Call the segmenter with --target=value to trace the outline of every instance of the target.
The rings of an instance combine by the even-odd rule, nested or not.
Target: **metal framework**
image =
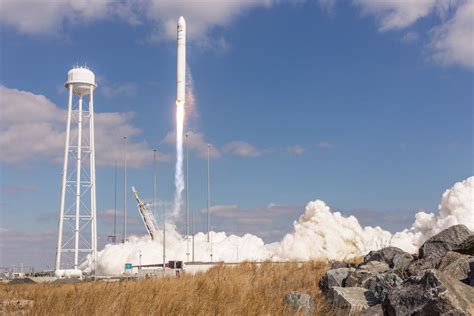
[[[94,141],[94,116],[93,93],[95,85],[80,83],[82,87],[76,88],[79,83],[67,81],[66,86],[69,91],[68,110],[62,181],[56,259],[56,270],[67,269],[80,269],[81,265],[85,260],[89,260],[92,272],[96,272],[97,242],[96,200],[95,158]],[[83,108],[85,96],[89,100],[87,109]],[[78,100],[73,103],[74,97]]]

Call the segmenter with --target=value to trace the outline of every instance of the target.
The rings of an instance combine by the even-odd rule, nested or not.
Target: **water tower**
[[[85,67],[75,67],[69,71],[65,85],[68,90],[68,104],[66,134],[60,205],[60,214],[58,230],[56,261],[56,276],[81,275],[80,266],[86,260],[90,261],[91,272],[95,273],[96,269],[97,245],[96,197],[94,137],[94,118],[93,95],[96,84],[94,72]]]

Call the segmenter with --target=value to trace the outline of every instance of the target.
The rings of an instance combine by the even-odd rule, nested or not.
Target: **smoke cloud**
[[[307,204],[304,212],[294,224],[293,231],[285,235],[280,242],[265,244],[262,239],[249,233],[242,236],[228,235],[224,232],[211,232],[212,242],[208,244],[205,233],[195,234],[195,261],[210,261],[211,247],[214,261],[234,262],[248,260],[300,260],[319,259],[342,260],[364,255],[369,251],[392,245],[412,253],[426,240],[446,228],[462,223],[474,232],[474,176],[457,183],[443,194],[436,214],[421,212],[417,213],[411,227],[394,234],[379,227],[362,227],[354,216],[343,217],[340,212],[334,212],[321,200],[312,201]],[[162,263],[162,246],[161,233],[157,239],[152,241],[147,237],[131,237],[125,244],[107,245],[98,255],[98,265],[99,273],[112,275],[122,273],[125,263],[137,264],[141,253],[141,264]],[[166,224],[166,243],[167,259],[176,260],[186,260],[186,240],[177,231],[173,224]]]
[[[176,154],[175,180],[175,200],[173,212],[173,216],[177,216],[179,213],[183,204],[182,199],[182,194],[184,190],[185,183],[183,171],[183,135],[185,112],[184,103],[176,102],[177,111],[176,112],[177,129],[176,130]]]

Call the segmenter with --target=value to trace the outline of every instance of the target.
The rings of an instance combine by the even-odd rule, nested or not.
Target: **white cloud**
[[[287,148],[287,150],[288,152],[293,153],[299,155],[303,154],[305,152],[305,148],[299,145],[294,145]]]
[[[328,142],[324,141],[322,143],[321,141],[318,145],[319,148],[324,149],[330,149],[334,147],[334,145]]]
[[[219,150],[213,145],[205,141],[203,134],[195,132],[191,131],[187,132],[188,136],[188,145],[189,151],[195,151],[199,157],[203,158],[207,158],[208,143],[210,146],[210,151],[209,153],[211,158],[219,158],[221,154]],[[176,133],[177,132],[173,131],[168,133],[162,141],[162,142],[166,144],[173,145],[176,143]]]
[[[62,30],[65,23],[76,24],[89,22],[109,17],[112,12],[122,5],[113,0],[87,0],[65,1],[17,0],[0,0],[0,20],[2,24],[10,26],[25,34],[36,35],[59,34]]]
[[[239,210],[239,206],[235,204],[231,205],[216,205],[212,206],[209,208],[209,212],[213,214],[224,214],[234,212]],[[206,214],[207,213],[207,209],[202,209],[201,212],[202,214]]]
[[[439,24],[430,29],[431,40],[428,46],[430,55],[429,58],[445,65],[457,65],[474,68],[474,1],[470,0],[422,0],[412,1],[390,0],[380,0],[376,1],[368,0],[353,0],[355,4],[359,6],[364,14],[373,16],[377,19],[380,31],[398,30],[411,27],[416,22],[421,19],[436,15],[440,20]],[[402,42],[413,42],[419,38],[419,33],[410,31],[402,37]]]
[[[321,8],[323,10],[330,14],[332,14],[334,10],[336,4],[336,0],[318,0],[319,5]]]
[[[417,41],[419,38],[420,37],[418,33],[413,31],[408,31],[401,39],[401,41],[405,43],[411,43]]]
[[[130,82],[125,82],[127,83],[115,84],[107,84],[101,85],[99,92],[107,98],[121,97],[125,96],[126,97],[130,97],[136,95],[138,91],[138,86],[136,83]]]
[[[228,44],[224,38],[210,38],[209,33],[212,28],[218,26],[223,27],[227,26],[238,16],[255,7],[269,7],[277,0],[246,0],[234,1],[208,0],[204,3],[199,1],[185,0],[128,0],[124,1],[102,0],[48,1],[38,0],[0,0],[0,22],[15,29],[24,34],[33,35],[59,35],[63,30],[65,25],[80,25],[99,20],[117,18],[131,25],[139,25],[143,19],[156,26],[149,38],[153,41],[164,39],[175,39],[177,18],[181,15],[185,16],[189,26],[187,34],[189,40],[198,42],[203,47],[216,47],[220,50],[227,49]]]
[[[247,157],[257,157],[261,155],[263,153],[256,148],[252,145],[246,142],[242,141],[233,141],[228,143],[223,146],[223,151],[226,153],[233,154],[238,156]]]
[[[379,30],[384,31],[395,29],[401,29],[409,26],[418,20],[432,12],[436,5],[437,0],[418,0],[414,1],[396,0],[379,0],[375,1],[371,0],[354,0],[354,3],[359,6],[364,14],[376,16],[379,24]]]
[[[441,25],[433,29],[431,33],[432,35],[430,46],[433,59],[442,63],[443,64],[456,64],[469,67],[474,67],[474,1],[466,1],[463,5],[459,6],[455,12],[453,17]]]
[[[211,28],[218,26],[228,26],[235,18],[251,8],[262,6],[270,6],[275,0],[245,0],[235,1],[207,0],[206,2],[194,1],[156,0],[145,1],[146,15],[149,19],[158,23],[158,27],[154,35],[154,39],[162,39],[160,38],[173,39],[176,37],[176,27],[177,17],[184,15],[188,26],[187,31],[187,36],[192,40],[209,41],[208,34]]]
[[[59,163],[63,160],[67,111],[58,107],[44,96],[25,91],[0,86],[0,107],[1,111],[0,120],[1,131],[0,138],[0,162],[15,165],[26,165],[39,159],[48,159]],[[124,113],[113,112],[109,113],[95,113],[96,164],[101,165],[114,165],[115,161],[122,161],[123,153],[123,140],[122,135],[128,136],[127,153],[129,167],[141,167],[152,160],[152,154],[148,155],[144,154],[152,150],[146,142],[134,142],[132,137],[140,135],[142,131],[131,124],[134,113]],[[167,161],[171,158],[160,153],[158,159]]]

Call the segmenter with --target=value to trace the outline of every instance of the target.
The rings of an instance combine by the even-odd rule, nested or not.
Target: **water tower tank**
[[[66,88],[71,84],[73,85],[73,89],[74,93],[81,96],[85,96],[90,94],[90,87],[93,86],[93,90],[97,85],[95,81],[95,76],[93,72],[87,68],[83,67],[72,68],[68,73],[67,81],[65,84]]]

